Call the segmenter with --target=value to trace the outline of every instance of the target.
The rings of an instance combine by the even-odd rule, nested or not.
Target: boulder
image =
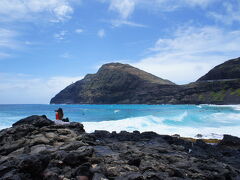
[[[13,124],[13,128],[14,126],[23,125],[32,125],[36,127],[40,128],[44,126],[46,126],[53,125],[54,123],[54,122],[47,118],[45,115],[41,116],[34,115],[29,117],[28,117],[20,120]]]
[[[32,177],[41,177],[42,175],[42,173],[47,166],[49,162],[50,158],[46,155],[24,155],[20,158],[20,162],[18,163],[18,167],[20,171],[20,172],[27,173],[31,174]]]
[[[240,148],[240,138],[233,136],[225,134],[223,138],[220,143],[220,145],[231,146],[239,146]]]
[[[87,158],[84,153],[75,152],[71,152],[69,153],[64,157],[63,162],[68,165],[73,166],[75,166],[83,164],[87,162],[88,161]]]

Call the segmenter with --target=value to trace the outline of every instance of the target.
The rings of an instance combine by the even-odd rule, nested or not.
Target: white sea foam
[[[114,131],[120,132],[121,130],[132,131],[137,130],[141,132],[149,131],[153,131],[159,134],[166,134],[170,135],[175,134],[179,134],[184,137],[194,137],[198,134],[202,134],[204,139],[205,138],[214,138],[221,139],[224,133],[225,134],[229,134],[240,137],[240,126],[228,126],[213,128],[215,127],[200,127],[198,128],[182,126],[174,126],[168,125],[163,123],[164,119],[165,118],[161,118],[153,116],[146,116],[142,117],[139,117],[129,118],[121,120],[115,121],[90,122],[83,122],[85,130],[88,132],[92,132],[95,130],[106,130],[111,132]]]
[[[119,113],[121,111],[119,110],[114,110],[114,113]]]
[[[235,110],[240,111],[240,105],[221,105],[207,104],[202,105],[204,106],[217,107],[229,107]],[[200,104],[199,106],[201,106]]]
[[[223,123],[235,123],[240,122],[240,113],[226,113],[228,114],[224,113],[214,113],[212,114],[207,116],[206,118],[208,118],[210,120]]]
[[[0,125],[0,130],[11,127],[13,123],[14,123],[19,120],[23,118],[23,116],[8,116],[8,115],[4,113],[0,113],[1,120]]]
[[[186,110],[185,112],[177,116],[172,117],[168,118],[173,121],[180,122],[184,120],[184,117],[185,119],[188,115],[188,113]]]
[[[240,111],[240,105],[231,105],[231,107],[235,110]]]

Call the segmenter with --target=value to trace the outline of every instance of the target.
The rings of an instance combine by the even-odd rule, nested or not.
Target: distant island
[[[163,79],[141,70],[127,64],[113,63],[106,64],[101,67],[96,74],[89,74],[84,77],[84,79],[78,81],[68,86],[51,99],[50,103],[53,104],[240,104],[240,58],[236,58],[227,61],[215,67],[195,82],[184,85],[178,85],[168,80]]]

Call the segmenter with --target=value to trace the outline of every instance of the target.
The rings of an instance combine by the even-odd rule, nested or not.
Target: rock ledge
[[[18,180],[43,179],[61,180],[76,179],[110,180],[114,179],[119,180],[165,180],[196,179],[229,179],[236,180],[240,179],[240,148],[239,143],[240,139],[236,137],[225,135],[223,140],[218,145],[210,145],[205,143],[201,140],[197,140],[195,143],[181,139],[182,138],[163,135],[159,135],[153,132],[145,132],[141,133],[137,131],[131,133],[124,131],[118,133],[114,132],[110,133],[106,131],[96,131],[93,133],[85,133],[83,125],[79,123],[72,123],[65,125],[56,125],[45,116],[32,116],[16,122],[11,128],[0,131],[0,177],[5,180],[10,179]]]

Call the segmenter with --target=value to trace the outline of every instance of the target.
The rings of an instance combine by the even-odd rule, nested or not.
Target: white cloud
[[[100,29],[97,33],[97,34],[100,38],[104,38],[105,36],[105,30],[104,29]]]
[[[11,57],[11,55],[3,52],[0,52],[0,59],[5,59]]]
[[[195,6],[206,7],[210,4],[215,2],[215,0],[182,0],[184,4],[185,3],[186,5]]]
[[[16,36],[17,38],[18,33],[14,31],[8,29],[0,28],[0,48],[13,48],[13,49],[17,47],[17,42],[13,39],[15,39]]]
[[[41,78],[37,78],[30,76],[22,74],[6,74],[0,73],[0,104],[3,103],[38,103],[49,103],[50,99],[67,86],[83,78],[84,77],[59,77]]]
[[[81,34],[84,30],[79,28],[80,29],[76,29],[75,31],[77,34]]]
[[[121,18],[126,19],[133,13],[135,6],[135,0],[112,0],[111,2],[110,0],[110,4],[109,8],[110,10],[118,12]]]
[[[135,4],[136,8],[137,6],[142,9],[150,9],[151,11],[156,10],[162,12],[174,11],[180,8],[186,7],[191,8],[196,7],[205,8],[214,3],[217,0],[150,0],[135,0]]]
[[[181,28],[177,30],[172,38],[160,38],[156,43],[154,47],[149,50],[154,54],[139,61],[131,64],[135,66],[152,73],[162,78],[167,79],[180,84],[188,83],[196,80],[206,73],[212,68],[216,65],[222,62],[231,58],[235,58],[239,56],[240,46],[240,31],[235,31],[227,32],[221,29],[214,27],[204,27],[200,28],[194,27],[189,27],[185,28]]]
[[[123,25],[125,25],[135,27],[148,27],[145,25],[129,21],[127,20],[117,19],[115,20],[111,20],[110,23],[111,23],[113,27],[119,27]]]
[[[71,8],[69,5],[62,5],[57,7],[54,9],[54,12],[58,20],[63,21],[66,19],[70,18],[70,14],[74,13],[73,12],[72,6]]]
[[[55,33],[54,35],[54,39],[55,38],[58,40],[64,40],[67,33],[68,32],[64,30],[62,31],[58,32],[60,33]]]
[[[150,10],[156,9],[163,12],[166,11],[173,11],[179,8],[184,7],[198,7],[205,8],[211,4],[212,4],[217,0],[99,0],[100,2],[105,3],[109,3],[109,10],[117,12],[122,20],[126,20],[127,19],[133,14],[134,10],[138,8],[138,7],[142,9],[152,9]]]
[[[32,20],[37,17],[46,18],[51,21],[57,22],[62,21],[63,21],[70,18],[74,10],[73,11],[72,4],[72,0],[1,0],[0,11],[0,16],[2,21],[21,20],[28,20],[26,21]]]
[[[13,49],[18,49],[20,46],[20,41],[19,43],[16,39],[18,35],[18,33],[12,30],[7,29],[3,28],[0,28],[0,59],[3,59],[11,57],[11,55],[5,51],[7,51]]]
[[[233,31],[227,32],[222,29],[215,27],[204,27],[200,28],[194,27],[183,27],[178,29],[175,33],[173,38],[161,38],[156,42],[155,47],[151,50],[164,51],[175,51],[192,53],[205,52],[217,52],[222,53],[220,52],[238,51],[240,48],[240,43],[238,43],[238,40],[240,40],[240,31]]]
[[[209,16],[213,18],[217,21],[222,22],[222,23],[230,25],[235,22],[240,22],[240,2],[238,1],[234,2],[237,4],[234,4],[230,2],[225,2],[223,3],[223,7],[225,11],[224,13],[211,12],[210,11]]]

